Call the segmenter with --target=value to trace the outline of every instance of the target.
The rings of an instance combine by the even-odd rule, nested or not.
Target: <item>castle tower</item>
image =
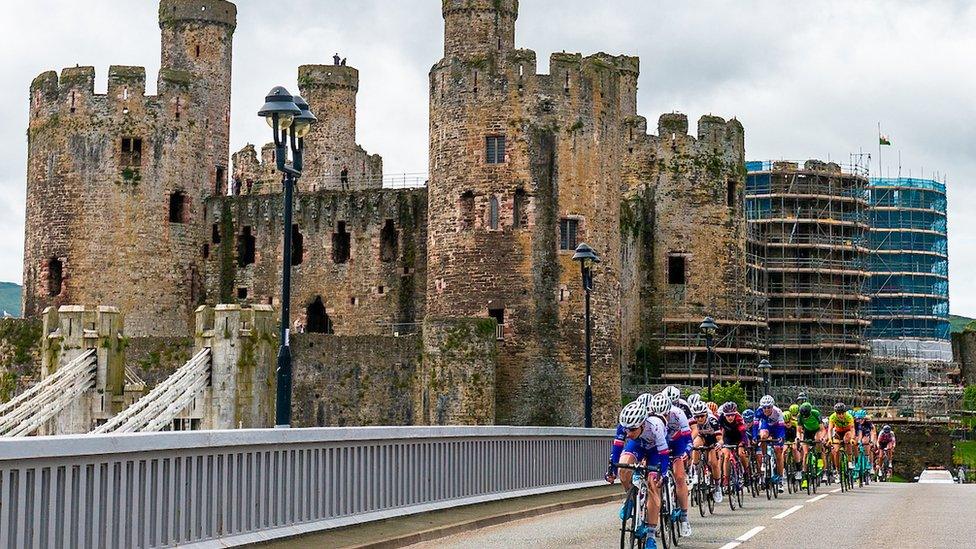
[[[356,104],[359,85],[359,71],[353,67],[342,65],[304,65],[299,68],[298,82],[301,95],[307,100],[313,113],[321,113],[319,123],[314,126],[305,141],[305,170],[299,184],[303,190],[382,188],[382,158],[378,155],[369,155],[356,142]]]
[[[231,43],[237,10],[232,3],[218,0],[161,0],[160,23],[163,38],[162,59],[157,96],[145,95],[145,68],[110,66],[107,94],[94,93],[95,68],[78,67],[42,73],[31,85],[28,143],[27,206],[24,265],[24,315],[38,317],[45,307],[73,303],[118,307],[124,316],[126,335],[184,335],[191,325],[193,309],[203,299],[202,262],[209,253],[210,226],[204,220],[203,201],[207,196],[224,192],[229,146],[227,112],[230,102]]]
[[[594,425],[610,425],[619,405],[619,323],[614,295],[618,292],[621,121],[619,60],[602,54],[585,58],[577,54],[555,54],[550,61],[550,75],[536,74],[536,53],[514,48],[514,28],[518,4],[515,0],[447,0],[442,4],[445,23],[445,56],[430,72],[430,180],[428,186],[428,240],[427,315],[429,320],[493,317],[498,323],[499,352],[495,377],[495,424],[572,424],[582,420],[582,408],[575,399],[546,408],[553,391],[583,395],[582,298],[579,267],[571,258],[577,243],[587,241],[605,258],[597,270],[597,288],[594,298]]]
[[[443,0],[442,9],[445,22],[445,58],[456,57],[462,59],[468,59],[509,52],[515,48],[515,23],[518,16],[518,0]]]

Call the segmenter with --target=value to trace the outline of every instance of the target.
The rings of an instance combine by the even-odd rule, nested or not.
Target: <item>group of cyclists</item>
[[[767,480],[768,489],[782,494],[784,479],[804,488],[813,477],[818,484],[821,475],[827,474],[824,462],[808,458],[809,452],[829,446],[834,472],[854,465],[841,462],[842,449],[850,456],[855,456],[855,448],[863,448],[865,459],[863,475],[883,478],[890,466],[896,444],[894,432],[888,424],[877,430],[864,409],[851,412],[844,403],[837,403],[830,417],[823,417],[802,392],[784,412],[769,394],[762,397],[757,408],[740,411],[736,402],[707,402],[698,394],[691,394],[686,401],[677,387],[669,386],[657,394],[644,393],[621,410],[605,478],[610,484],[619,479],[628,496],[619,515],[625,526],[629,517],[635,517],[631,533],[648,549],[655,549],[665,479],[670,476],[673,487],[673,503],[669,498],[664,504],[674,503],[670,515],[676,525],[674,536],[689,537],[692,531],[688,515],[691,490],[710,497],[713,503],[721,503],[724,497],[735,497],[737,478],[758,478],[761,472]],[[646,512],[635,508],[637,498],[633,497],[635,473],[646,476]],[[788,459],[793,478],[785,478]]]

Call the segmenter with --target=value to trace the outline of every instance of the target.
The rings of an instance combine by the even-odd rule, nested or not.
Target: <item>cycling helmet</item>
[[[639,395],[635,401],[641,405],[647,410],[651,399],[653,395],[650,393],[644,393]]]
[[[845,413],[847,410],[847,406],[843,403],[839,402],[834,405],[834,411],[838,413]]]
[[[689,405],[693,407],[697,402],[702,402],[702,400],[700,394],[696,393],[694,393],[689,396],[687,401]]]
[[[808,402],[802,404],[799,408],[799,415],[801,418],[805,418],[811,415],[813,409],[812,405]]]
[[[805,392],[800,392],[797,397],[797,402],[801,404],[804,402],[808,401],[808,398]]]
[[[884,425],[882,429],[883,432],[886,433],[890,433],[892,429],[890,425]]]
[[[706,415],[708,412],[708,407],[703,401],[699,400],[699,401],[692,405],[691,406],[692,412],[694,416]]]
[[[667,386],[662,392],[668,399],[671,404],[677,402],[681,395],[680,391],[677,387],[673,386]]]
[[[783,415],[784,418],[784,422],[788,424],[791,423],[794,416],[793,415],[790,411],[786,411]]]
[[[867,415],[867,411],[862,409],[861,410],[857,410],[854,414],[854,418],[860,420],[866,419]]]
[[[760,402],[760,406],[764,408],[773,406],[775,403],[774,398],[770,395],[766,395],[761,398]]]
[[[623,408],[619,416],[619,421],[620,425],[627,429],[633,429],[642,425],[647,416],[647,411],[646,407],[635,401],[630,403]]]
[[[707,407],[712,413],[717,415],[718,413],[718,405],[714,402],[711,402],[711,401],[707,403]]]
[[[746,409],[742,414],[744,420],[748,423],[754,420],[755,414],[755,412],[751,409]]]
[[[729,414],[734,414],[738,412],[737,405],[735,402],[725,402],[719,409],[720,414],[724,415]]]
[[[651,413],[657,415],[662,415],[666,413],[671,409],[672,405],[668,397],[663,394],[657,394],[652,397],[649,408]]]
[[[794,417],[798,416],[800,408],[800,406],[796,404],[792,404],[789,408],[789,411],[793,417]]]

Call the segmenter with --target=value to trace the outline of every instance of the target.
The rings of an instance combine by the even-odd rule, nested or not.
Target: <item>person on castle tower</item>
[[[336,52],[333,57],[334,65],[339,66],[340,64],[340,58],[337,52]]]
[[[346,66],[347,64],[347,60],[346,58],[342,58],[341,62],[341,66]]]

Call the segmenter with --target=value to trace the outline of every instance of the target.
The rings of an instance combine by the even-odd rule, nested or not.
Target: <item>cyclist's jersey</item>
[[[844,433],[850,430],[854,427],[854,417],[848,412],[839,415],[835,412],[829,416],[828,421],[829,426],[832,426],[835,432],[839,432]]]
[[[878,446],[881,448],[886,448],[895,445],[896,443],[894,432],[893,431],[887,434],[881,432],[878,436]]]
[[[747,423],[746,426],[746,433],[748,441],[753,441],[758,440],[759,436],[759,423],[754,419],[751,424]]]
[[[628,453],[634,455],[638,463],[659,454],[667,455],[669,451],[664,423],[660,418],[651,416],[646,419],[640,436],[632,440],[627,438],[624,426],[618,425],[615,438],[611,446],[610,464],[618,463],[622,453]],[[611,466],[611,470],[616,475],[616,467]]]
[[[667,425],[667,435],[670,440],[676,440],[682,437],[691,437],[691,429],[688,419],[682,409],[677,406],[673,406],[666,415]]]
[[[767,415],[765,408],[760,408],[757,410],[755,418],[760,430],[768,430],[772,427],[785,427],[785,422],[783,413],[780,408],[773,406]]]
[[[722,432],[724,444],[731,445],[737,445],[742,443],[745,437],[746,428],[741,415],[736,412],[731,414],[722,414],[718,419]]]
[[[698,432],[707,446],[713,444],[717,441],[717,436],[721,431],[721,427],[717,418],[713,414],[708,413],[704,422],[702,423],[696,423],[698,427]]]
[[[820,430],[822,423],[822,418],[819,410],[813,409],[810,414],[810,415],[805,418],[801,417],[798,418],[798,425],[803,429],[805,434],[816,434]]]
[[[871,435],[873,428],[873,424],[869,419],[859,420],[855,420],[855,435],[858,436],[867,437]]]
[[[790,422],[785,424],[785,438],[787,442],[791,442],[795,440],[797,436],[798,425],[795,419]]]
[[[693,419],[693,414],[690,405],[684,399],[680,398],[674,402],[673,406],[680,408],[684,413],[686,417],[689,421]]]

